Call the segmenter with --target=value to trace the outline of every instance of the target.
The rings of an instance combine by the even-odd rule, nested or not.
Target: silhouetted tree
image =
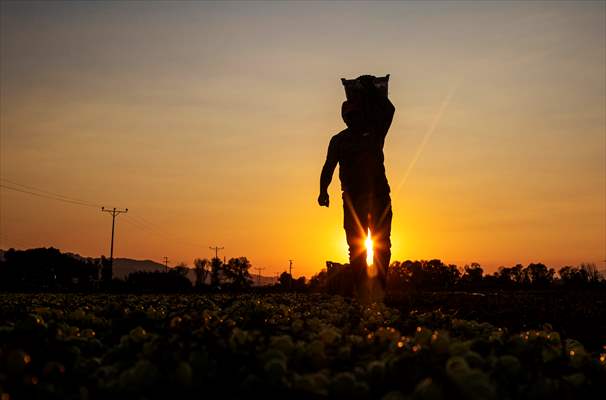
[[[237,258],[231,258],[223,267],[223,273],[225,277],[229,282],[232,289],[239,290],[250,287],[253,281],[248,270],[251,268],[251,264],[246,257],[239,257]]]
[[[306,281],[305,277],[301,277],[294,279],[288,272],[284,272],[278,277],[278,282],[281,289],[286,290],[290,290],[298,292],[305,291],[309,289],[311,290],[310,286],[306,285]],[[320,285],[320,280],[319,276],[327,277],[326,271],[324,271],[319,274],[315,276],[314,285]],[[326,286],[326,282],[322,282],[323,285]],[[316,291],[318,287],[316,286]]]
[[[531,286],[535,288],[545,288],[549,286],[553,281],[555,273],[555,269],[548,269],[544,264],[538,263],[531,263],[525,269],[527,278]]]
[[[207,277],[210,273],[211,262],[207,258],[201,259],[198,258],[194,260],[195,283],[197,287],[203,286],[206,282]]]
[[[210,274],[211,282],[211,287],[216,288],[214,289],[220,288],[222,277],[223,263],[221,259],[215,256],[211,261],[211,270]]]
[[[460,280],[460,272],[456,265],[446,265],[438,259],[427,261],[417,261],[393,262],[388,271],[388,276],[387,283],[389,290],[394,291],[400,290],[404,288],[408,290],[419,290],[423,289],[436,290],[443,290],[454,289]]]
[[[464,269],[464,273],[461,278],[463,284],[469,287],[480,287],[482,282],[483,274],[483,270],[479,263],[471,263],[471,265],[465,265]]]
[[[500,266],[498,270],[494,275],[496,285],[505,288],[509,288],[513,287],[514,283],[513,277],[512,268]]]
[[[326,269],[322,269],[320,272],[312,276],[308,284],[308,286],[311,291],[318,292],[327,291],[327,273]]]
[[[387,283],[388,291],[394,292],[405,289],[409,286],[410,282],[410,270],[405,267],[404,263],[398,261],[394,261],[390,266],[388,270],[388,274]]]
[[[293,280],[292,286],[292,290],[295,291],[305,291],[306,287],[306,281],[305,277],[300,277],[298,278]]]
[[[425,267],[428,282],[430,287],[434,289],[452,289],[457,283],[460,276],[460,272],[456,265],[447,265],[443,263],[437,258],[426,263],[424,267]]]
[[[99,272],[99,263],[92,259],[77,258],[69,254],[61,253],[58,249],[50,247],[22,250],[9,249],[4,254],[4,260],[0,265],[0,285],[6,289],[90,289],[97,283]]]
[[[599,286],[602,280],[601,276],[595,264],[590,264],[584,263],[578,267],[566,266],[561,268],[558,272],[563,285],[570,288],[577,288],[591,286]]]
[[[598,270],[595,264],[593,263],[583,263],[581,264],[580,265],[580,269],[584,271],[587,277],[587,281],[591,284],[597,284],[601,279],[601,275]]]
[[[516,264],[516,266],[512,267],[511,270],[511,274],[512,280],[516,285],[521,286],[525,283],[525,274],[523,273],[524,267],[520,264]]]
[[[326,263],[326,289],[329,294],[350,295],[353,293],[353,278],[349,264],[344,264],[328,261]],[[290,274],[284,273],[283,275],[285,279],[290,279]]]
[[[560,268],[558,272],[563,285],[569,287],[573,287],[580,286],[585,283],[587,283],[587,277],[582,274],[580,268],[576,268],[571,266],[565,266]]]
[[[280,275],[278,279],[279,284],[284,288],[288,289],[290,287],[292,280],[292,276],[288,273],[286,271],[281,274]]]
[[[189,273],[190,269],[185,262],[181,262],[171,269],[173,272],[179,275],[188,279],[187,276]]]

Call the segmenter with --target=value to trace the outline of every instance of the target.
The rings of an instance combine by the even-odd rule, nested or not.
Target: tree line
[[[194,289],[227,290],[245,290],[253,284],[249,271],[252,265],[246,257],[231,258],[226,262],[218,258],[209,259],[195,259],[193,269],[182,264],[164,271],[138,271],[128,274],[125,279],[112,278],[111,282],[107,279],[111,264],[110,260],[102,256],[98,258],[88,258],[76,257],[68,253],[63,253],[55,247],[20,250],[10,249],[4,252],[0,258],[0,290],[80,290],[84,291],[93,290],[162,291],[182,291]],[[195,277],[194,283],[187,277],[192,270]]]
[[[252,284],[252,279],[249,271],[252,266],[249,260],[245,257],[232,258],[225,262],[219,258],[207,259],[195,259],[193,268],[180,264],[165,271],[137,271],[129,274],[124,282],[117,281],[113,285],[125,289],[154,291],[186,291],[194,289],[201,290],[217,290],[240,291],[250,288]],[[193,282],[187,277],[190,271],[193,271],[195,277]]]
[[[76,290],[83,291],[106,290],[158,292],[163,291],[238,291],[249,290],[254,282],[250,272],[252,265],[246,257],[231,258],[225,262],[219,258],[205,259],[195,259],[191,268],[182,264],[164,271],[139,271],[131,273],[124,280],[114,279],[109,283],[104,280],[103,271],[107,270],[110,262],[107,258],[78,258],[52,247],[23,250],[8,249],[0,258],[0,290]],[[564,266],[557,271],[541,263],[532,263],[525,266],[519,264],[509,267],[502,267],[492,274],[486,274],[480,264],[473,263],[462,268],[437,260],[393,262],[388,270],[388,292],[419,290],[524,290],[606,288],[606,281],[594,264],[587,263],[576,266]],[[286,272],[282,273],[274,285],[267,286],[263,290],[282,290],[339,293],[349,284],[348,265],[331,262],[327,262],[326,268],[307,281],[302,277],[296,279]],[[192,273],[194,278],[188,278]]]
[[[557,271],[541,263],[531,263],[526,266],[519,264],[509,267],[502,266],[492,274],[486,274],[480,264],[472,263],[461,268],[453,264],[445,264],[439,259],[430,260],[393,262],[388,269],[387,288],[389,292],[394,292],[416,290],[430,290],[434,291],[447,290],[524,290],[569,289],[606,288],[606,280],[600,273],[595,264],[589,263],[584,263],[577,266],[564,266]],[[344,292],[349,279],[348,274],[348,265],[331,262],[327,262],[327,268],[312,277],[310,281],[310,286],[318,290],[324,290],[334,293]]]

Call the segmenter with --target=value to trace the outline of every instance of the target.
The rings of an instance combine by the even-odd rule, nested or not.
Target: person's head
[[[364,121],[363,112],[362,108],[355,102],[348,100],[343,102],[341,111],[342,117],[347,126],[351,129],[362,129],[364,125]]]

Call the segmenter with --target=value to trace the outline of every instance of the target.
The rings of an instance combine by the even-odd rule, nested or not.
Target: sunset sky
[[[324,267],[325,260],[347,261],[338,170],[330,187],[331,208],[317,206],[319,176],[330,137],[344,128],[339,109],[345,95],[339,78],[391,73],[390,96],[397,110],[385,144],[385,163],[393,197],[393,260],[437,258],[460,265],[479,261],[490,273],[500,266],[541,261],[553,267],[590,261],[606,269],[606,103],[606,2],[407,2],[403,3],[239,2],[126,2],[14,3],[2,1],[0,25],[0,177],[4,186],[19,184],[85,201],[89,206],[71,204],[0,188],[0,248],[50,246],[88,256],[108,255],[112,218],[95,206],[129,208],[117,221],[115,256],[161,261],[165,255],[174,264],[214,255],[208,246],[224,246],[225,257],[246,256],[268,276],[287,268],[289,259],[295,259],[293,274],[310,276]]]

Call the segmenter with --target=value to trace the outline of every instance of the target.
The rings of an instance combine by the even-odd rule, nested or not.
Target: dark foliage
[[[202,291],[245,291],[251,289],[253,281],[249,272],[252,266],[246,257],[232,258],[225,263],[219,258],[194,260],[193,274],[196,278],[193,287],[186,275],[191,270],[183,265],[161,272],[132,272],[124,281],[115,279],[109,285],[101,284],[100,275],[109,267],[109,260],[104,257],[98,259],[77,257],[51,247],[25,250],[8,249],[0,263],[0,291],[59,291],[63,290],[78,291],[123,291],[168,292],[197,290]],[[557,290],[606,289],[606,281],[594,264],[582,264],[578,267],[566,266],[557,271],[541,263],[532,263],[526,266],[520,264],[510,267],[501,267],[495,273],[486,275],[481,265],[473,263],[462,268],[436,260],[393,262],[388,271],[387,288],[389,293],[395,294],[413,291],[452,291],[515,290]],[[349,265],[327,261],[326,268],[307,281],[302,277],[296,279],[286,272],[282,273],[277,284],[267,289],[276,291],[321,292],[345,295],[353,282]]]
[[[188,272],[186,268],[175,268],[165,272],[148,272],[140,271],[129,274],[126,280],[127,286],[133,290],[148,292],[181,292],[191,289],[192,285],[188,278],[184,275]]]
[[[278,279],[277,287],[282,290],[285,290],[297,292],[303,292],[308,290],[306,283],[305,277],[301,277],[295,280],[288,272],[283,272]]]
[[[495,274],[485,275],[482,267],[476,263],[464,266],[462,270],[455,265],[446,265],[438,259],[427,261],[417,261],[393,262],[388,271],[388,292],[396,294],[401,292],[406,293],[413,291],[443,291],[464,290],[468,291],[489,290],[529,290],[606,288],[606,281],[601,275],[594,264],[582,264],[578,267],[572,267],[568,266],[561,268],[557,275],[555,270],[540,263],[532,263],[525,267],[519,264],[512,267],[501,267]],[[320,292],[324,291],[335,294],[343,294],[351,283],[350,269],[348,264],[341,264],[327,261],[327,268],[311,278],[309,285],[310,290]]]
[[[362,305],[339,296],[284,293],[280,294],[146,295],[0,294],[0,394],[11,399],[199,399],[203,398],[324,399],[568,399],[595,398],[606,389],[606,355],[603,350],[589,351],[580,343],[547,324],[539,329],[511,330],[491,323],[474,321],[449,312],[407,312],[381,304]]]
[[[4,260],[0,262],[0,289],[7,290],[68,289],[80,289],[87,290],[95,287],[98,281],[101,267],[105,260],[86,259],[78,259],[67,254],[61,253],[58,249],[51,247],[22,250],[9,249],[4,254]]]

